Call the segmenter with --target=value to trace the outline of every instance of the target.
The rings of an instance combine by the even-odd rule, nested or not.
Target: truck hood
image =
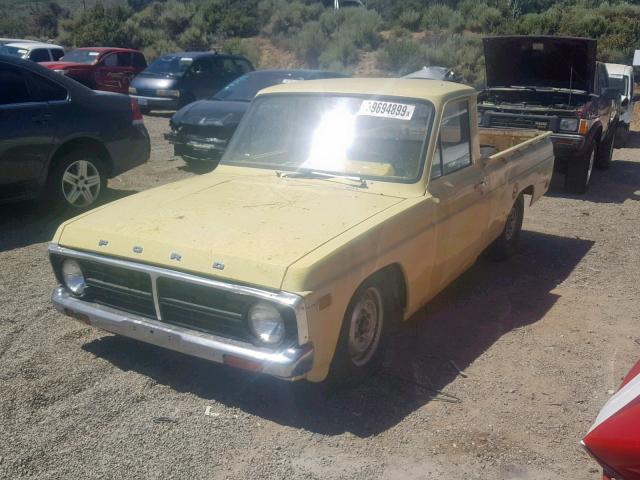
[[[224,127],[231,127],[236,128],[249,105],[249,102],[231,101],[200,100],[190,104],[177,111],[172,118],[172,124],[177,125],[213,126]]]
[[[597,44],[595,40],[583,38],[538,36],[502,36],[483,38],[487,87],[529,86],[553,88],[565,88],[592,92],[596,65],[596,50]]]
[[[279,289],[289,266],[319,246],[378,213],[400,202],[401,198],[369,193],[328,181],[277,178],[273,171],[220,166],[221,171],[146,191],[117,201],[70,220],[60,227],[53,241],[63,246],[238,282]],[[243,170],[243,175],[233,174],[234,170]]]

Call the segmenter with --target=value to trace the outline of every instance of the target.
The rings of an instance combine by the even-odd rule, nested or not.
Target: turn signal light
[[[588,121],[583,119],[581,119],[579,124],[578,133],[582,135],[585,135],[588,131]]]

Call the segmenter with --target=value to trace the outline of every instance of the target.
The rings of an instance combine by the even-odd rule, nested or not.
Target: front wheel
[[[387,341],[388,333],[397,313],[393,300],[385,283],[379,279],[374,278],[365,282],[356,292],[351,301],[344,317],[337,346],[326,383],[332,386],[343,386],[357,384],[380,366]]]
[[[524,214],[524,196],[520,195],[516,200],[506,219],[505,225],[501,234],[493,243],[489,248],[489,252],[492,258],[496,260],[504,260],[512,256],[517,252]]]
[[[97,202],[101,194],[106,190],[107,176],[103,162],[94,154],[90,152],[78,152],[69,153],[60,158],[52,170],[48,179],[47,192],[47,197],[61,207],[79,210],[83,210],[93,207]]]
[[[586,154],[582,157],[569,159],[565,183],[565,187],[568,192],[578,194],[584,194],[588,189],[595,161],[596,151],[595,145],[592,144]]]
[[[613,154],[614,146],[617,135],[617,127],[612,127],[613,131],[610,133],[608,138],[606,142],[601,143],[598,149],[596,162],[595,163],[596,168],[603,170],[607,170],[610,166]]]

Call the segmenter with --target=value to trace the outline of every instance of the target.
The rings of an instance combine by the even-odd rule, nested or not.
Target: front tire
[[[584,194],[588,189],[593,169],[595,163],[596,149],[594,144],[592,144],[586,154],[580,158],[573,158],[568,160],[567,173],[565,183],[565,188],[568,192],[576,194]]]
[[[600,144],[598,150],[598,156],[595,163],[596,168],[603,170],[607,170],[610,166],[610,164],[612,159],[615,141],[617,134],[617,127],[612,127],[613,131],[609,133],[607,141]]]
[[[47,198],[59,207],[80,211],[92,208],[106,189],[107,181],[106,169],[102,160],[92,152],[73,151],[64,155],[55,165],[49,175],[47,186]]]
[[[524,215],[524,196],[521,194],[516,200],[510,211],[501,234],[493,243],[489,248],[490,256],[495,260],[504,260],[512,256],[517,253]]]
[[[391,326],[395,323],[398,310],[394,305],[394,301],[389,288],[381,278],[373,277],[362,284],[355,293],[351,300],[344,317],[338,342],[328,377],[324,383],[332,387],[348,386],[357,384],[377,369],[381,365]]]

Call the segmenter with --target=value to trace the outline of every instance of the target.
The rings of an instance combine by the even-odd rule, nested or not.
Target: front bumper
[[[164,138],[170,143],[174,145],[174,155],[185,157],[191,159],[214,162],[219,161],[226,148],[227,142],[216,139],[201,138],[188,135],[184,135],[177,132],[172,131],[164,134]]]
[[[179,98],[165,97],[154,97],[135,95],[130,95],[130,97],[136,100],[140,108],[146,108],[152,110],[175,110],[179,109],[181,105]]]
[[[128,313],[124,313],[115,309],[81,300],[70,295],[66,289],[60,286],[53,290],[52,301],[57,310],[76,319],[106,331],[214,362],[239,366],[280,378],[292,380],[302,377],[311,370],[313,362],[313,347],[309,344],[287,348],[276,352],[259,348],[249,344],[180,327]]]

